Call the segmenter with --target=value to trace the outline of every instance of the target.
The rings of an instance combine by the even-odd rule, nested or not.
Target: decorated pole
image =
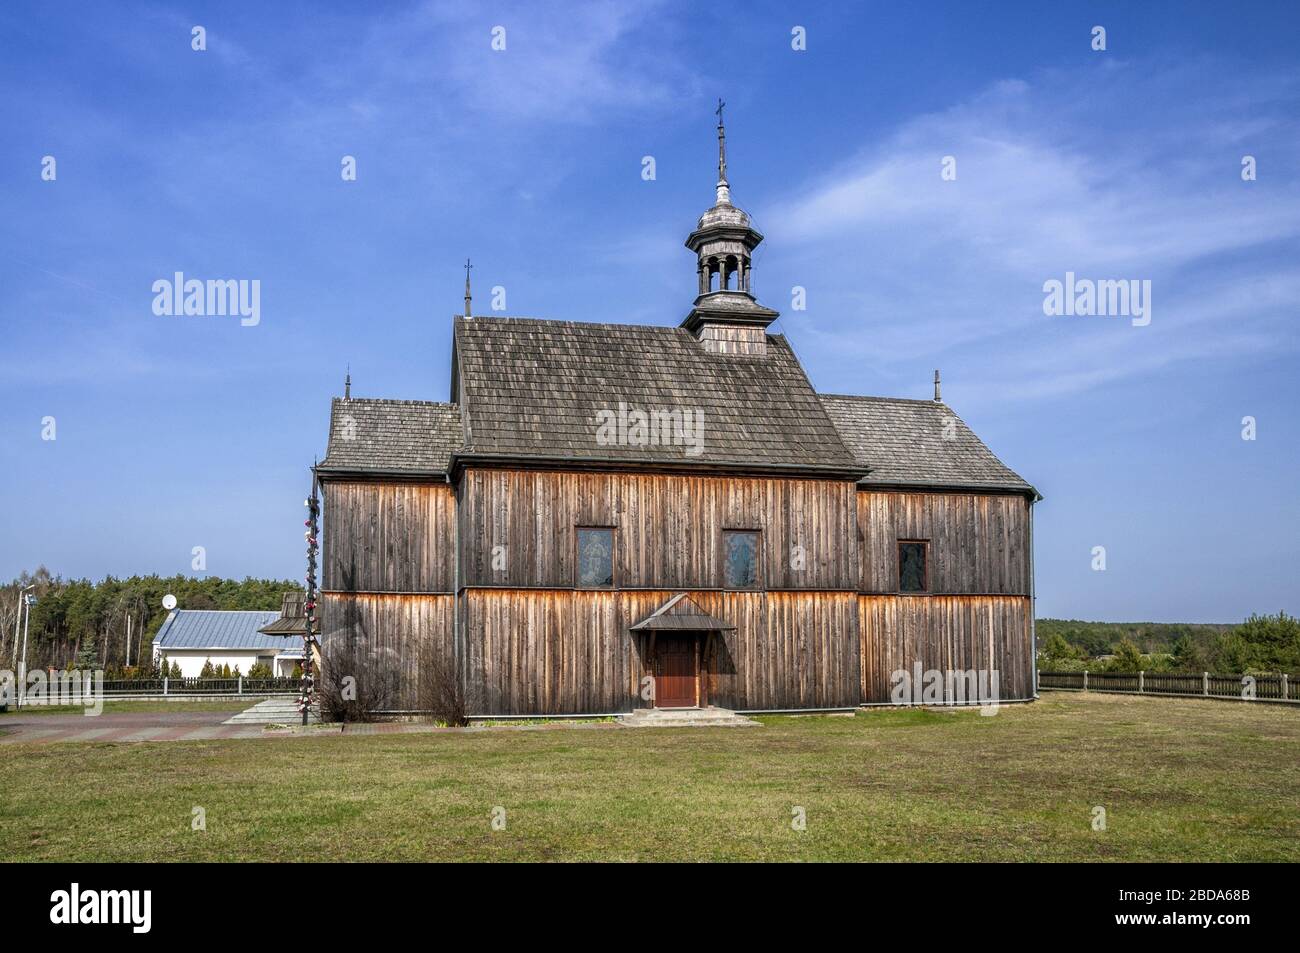
[[[307,543],[307,563],[305,603],[304,659],[302,669],[299,704],[303,726],[307,725],[311,707],[315,700],[314,651],[318,644],[316,612],[318,595],[317,578],[318,534],[318,526],[320,511],[315,465],[313,464],[311,492],[304,505],[308,508],[308,518],[305,522],[306,530],[304,536]]]

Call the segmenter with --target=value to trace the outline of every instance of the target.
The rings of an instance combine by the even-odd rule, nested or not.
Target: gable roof
[[[212,650],[253,649],[296,650],[302,647],[301,638],[263,634],[259,629],[275,621],[280,615],[275,611],[221,610],[195,610],[175,609],[170,612],[154,639],[155,647],[165,649],[208,649]]]
[[[937,401],[834,395],[819,396],[845,443],[852,449],[859,463],[870,468],[860,485],[880,484],[962,488],[1016,490],[1038,495],[1031,485],[1000,461],[960,418],[946,405]],[[952,439],[944,439],[945,429],[952,433]]]
[[[457,318],[454,343],[460,403],[465,412],[466,455],[600,461],[829,470],[857,474],[861,468],[827,414],[784,337],[768,335],[766,355],[721,354],[708,351],[689,331],[678,327],[548,321],[520,318]],[[699,453],[689,454],[690,436],[655,445],[605,441],[598,430],[601,411],[620,416],[620,412],[692,412],[701,423]]]
[[[259,628],[260,633],[270,635],[295,635],[301,637],[306,635],[306,614],[305,610],[306,596],[305,592],[300,590],[291,590],[282,595],[282,606],[279,617],[268,624]]]
[[[734,630],[736,626],[719,619],[701,609],[686,593],[677,593],[647,617],[629,628],[634,631],[651,630],[678,630],[715,631]]]
[[[328,449],[317,469],[327,471],[372,472],[403,472],[413,474],[442,474],[447,471],[451,454],[462,442],[461,412],[454,403],[358,398],[333,398]]]

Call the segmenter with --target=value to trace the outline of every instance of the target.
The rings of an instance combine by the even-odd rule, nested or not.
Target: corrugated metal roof
[[[279,619],[281,613],[274,611],[220,610],[191,610],[177,609],[169,613],[154,641],[155,646],[164,649],[261,649],[281,651],[301,649],[301,638],[263,634],[259,629]]]

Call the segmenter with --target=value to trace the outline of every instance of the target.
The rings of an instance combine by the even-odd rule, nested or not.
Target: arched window
[[[708,263],[709,275],[709,291],[720,290],[721,284],[721,277],[719,269],[719,264],[717,259],[710,259]]]

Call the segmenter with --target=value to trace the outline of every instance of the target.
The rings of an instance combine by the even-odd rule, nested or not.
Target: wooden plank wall
[[[328,653],[333,640],[354,638],[399,673],[399,690],[391,705],[396,711],[420,708],[419,687],[421,661],[437,651],[454,672],[455,496],[449,484],[330,482],[324,486],[321,617],[323,650]]]
[[[467,697],[473,710],[485,714],[557,714],[602,713],[630,710],[635,690],[628,637],[615,622],[615,593],[609,592],[474,590],[466,593],[464,623],[467,656]]]
[[[393,710],[414,710],[421,707],[418,688],[422,661],[429,658],[428,652],[438,652],[447,662],[453,659],[454,596],[447,594],[414,595],[326,593],[321,596],[321,641],[325,659],[330,658],[331,647],[338,639],[345,643],[350,636],[370,650],[378,662],[398,672],[399,689],[390,706]]]
[[[331,482],[325,485],[322,536],[322,589],[331,591],[430,593],[453,593],[455,573],[454,558],[455,496],[448,484],[395,484]]]
[[[462,585],[520,588],[539,587],[563,588],[574,585],[575,526],[616,526],[615,586],[619,588],[719,588],[722,584],[721,543],[723,529],[763,529],[762,582],[767,589],[856,590],[858,575],[855,486],[847,481],[670,476],[649,474],[524,471],[477,469],[464,473],[461,506]],[[494,547],[505,546],[503,569],[492,569]],[[801,546],[806,559],[801,570],[790,556],[793,547]]]
[[[760,328],[735,327],[723,325],[706,324],[700,328],[697,336],[706,350],[716,353],[730,353],[752,355],[763,355],[767,353],[765,330]]]
[[[1029,503],[1025,496],[963,493],[863,491],[858,494],[858,523],[862,540],[861,591],[871,593],[896,593],[898,589],[897,540],[922,539],[930,541],[930,591],[937,594],[972,593],[1029,595],[1030,591]]]
[[[640,679],[651,673],[644,641],[627,630],[677,592],[688,591],[702,609],[738,627],[717,637],[707,688],[711,703],[741,710],[828,708],[889,699],[890,675],[920,659],[927,670],[999,668],[1003,698],[1030,694],[1028,503],[1023,497],[974,494],[858,491],[850,482],[477,469],[464,472],[460,513],[450,486],[331,481],[325,489],[322,618],[325,640],[353,632],[398,666],[404,683],[400,707],[415,707],[422,645],[451,653],[455,600],[460,600],[466,675],[473,708],[484,714],[569,714],[624,711],[640,705]],[[574,526],[616,526],[616,591],[574,591]],[[722,592],[721,536],[723,528],[762,528],[762,592]],[[931,595],[898,596],[895,542],[901,538],[931,539]],[[464,577],[458,598],[452,546],[459,517]],[[492,570],[493,546],[504,546],[505,570]],[[797,569],[790,557],[793,546],[804,547],[805,569]]]
[[[621,712],[648,705],[638,696],[643,677],[652,674],[646,634],[628,630],[679,590],[605,591],[474,589],[465,593],[464,614],[470,695],[476,710],[486,714],[561,714]],[[843,592],[738,592],[692,591],[689,596],[705,611],[737,626],[737,630],[719,633],[708,663],[707,698],[717,706],[746,710],[853,707],[860,701],[860,656],[856,595]]]
[[[919,659],[923,669],[940,671],[997,670],[999,674],[999,697],[1006,700],[1032,697],[1032,652],[1030,630],[1030,599],[1021,596],[919,595],[864,595],[859,597],[862,656],[861,664],[863,701],[890,702],[893,673],[902,670],[910,672]]]

